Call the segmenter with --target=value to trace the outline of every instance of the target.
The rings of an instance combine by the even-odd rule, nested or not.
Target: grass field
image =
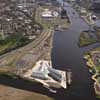
[[[93,37],[94,36],[90,36],[92,35],[87,31],[88,32],[82,32],[80,35],[79,39],[79,43],[78,43],[80,47],[85,46],[98,42],[98,39]],[[91,34],[94,35],[96,34]]]
[[[23,46],[31,41],[27,38],[19,34],[15,35],[14,35],[6,37],[3,41],[3,39],[0,39],[0,54],[2,54],[12,50],[19,47]]]

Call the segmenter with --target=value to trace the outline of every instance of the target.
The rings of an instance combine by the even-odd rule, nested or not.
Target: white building
[[[42,11],[42,17],[53,17],[52,13],[53,12],[48,10],[48,9],[45,9],[43,13]]]
[[[50,11],[49,9],[45,9],[43,13],[42,11],[42,17],[44,18],[48,18],[57,17],[59,15],[58,12],[54,11]]]

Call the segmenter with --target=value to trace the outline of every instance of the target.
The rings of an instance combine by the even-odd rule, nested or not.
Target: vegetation
[[[100,66],[97,66],[95,67],[98,72],[100,72]]]
[[[79,42],[80,42],[79,45],[80,46],[82,46],[80,47],[88,45],[98,42],[94,39],[87,39],[81,38]]]
[[[100,51],[100,47],[93,49],[95,51]]]
[[[99,94],[98,96],[97,94],[96,98],[100,98]]]
[[[15,34],[17,35],[11,35],[7,37],[4,39],[0,38],[0,55],[12,50],[19,47],[23,46],[31,41],[26,37],[25,37],[20,34]]]
[[[80,47],[85,46],[98,42],[97,38],[94,38],[93,36],[92,37],[88,31],[87,32],[83,32],[80,34],[79,41],[79,46],[82,46]],[[93,33],[94,36],[96,34]]]
[[[92,74],[93,74],[92,78],[95,82],[97,85],[97,87],[99,83],[100,85],[100,63],[95,64],[97,63],[94,64],[94,62],[92,58],[93,54],[97,52],[95,51],[99,52],[100,50],[100,46],[99,48],[93,49],[93,50],[88,52],[87,54],[86,52],[84,57],[87,61],[86,65],[87,64],[88,67],[89,65],[89,69]],[[100,98],[100,90],[97,90],[100,88],[98,88],[95,86],[94,85],[96,95],[98,95],[95,97]],[[96,58],[99,60],[100,58]]]

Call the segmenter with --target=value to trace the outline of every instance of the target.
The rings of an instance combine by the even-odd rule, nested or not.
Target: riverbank
[[[81,18],[89,25],[91,25],[93,22],[92,18],[91,20],[92,12],[90,9],[88,9],[82,5],[82,6],[76,3],[71,5],[74,7],[72,8],[76,9],[76,10]]]
[[[90,72],[93,74],[92,77],[92,78],[95,82],[94,81],[94,86],[95,92],[98,98],[99,97],[100,99],[100,67],[99,63],[100,65],[99,61],[100,57],[99,59],[100,52],[100,48],[97,48],[89,52],[84,55],[85,60],[87,60],[86,64],[89,68]]]
[[[96,31],[88,30],[86,30],[82,32],[81,31],[78,44],[80,47],[84,47],[95,43],[100,42],[100,41],[96,34],[97,34]]]

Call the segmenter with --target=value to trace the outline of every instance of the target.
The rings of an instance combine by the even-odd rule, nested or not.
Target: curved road
[[[65,8],[72,23],[71,27],[66,31],[64,32],[55,32],[53,46],[52,54],[52,58],[53,64],[56,68],[66,70],[69,68],[72,70],[72,76],[73,74],[72,80],[73,80],[72,84],[69,89],[65,90],[65,91],[61,90],[57,96],[55,96],[55,99],[58,100],[62,100],[63,97],[63,100],[93,100],[97,100],[95,96],[93,85],[93,81],[91,80],[91,76],[88,71],[88,69],[85,64],[83,60],[83,55],[84,51],[90,50],[91,49],[95,47],[97,45],[93,45],[86,48],[79,48],[77,44],[78,43],[78,39],[80,35],[80,32],[84,30],[86,30],[90,27],[88,25],[78,14],[68,3],[64,3],[64,8]],[[72,13],[74,12],[75,14]],[[61,92],[63,91],[63,93]]]

